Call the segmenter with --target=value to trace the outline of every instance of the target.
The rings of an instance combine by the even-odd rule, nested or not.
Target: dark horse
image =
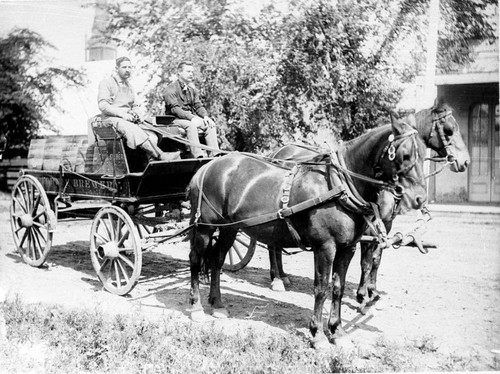
[[[190,302],[192,306],[191,315],[194,320],[203,316],[199,287],[199,275],[203,265],[210,274],[211,280],[209,302],[214,310],[214,316],[227,316],[221,297],[220,286],[220,271],[227,253],[240,229],[261,242],[280,247],[297,247],[297,240],[314,251],[315,274],[314,285],[315,302],[313,314],[309,324],[314,346],[324,346],[328,341],[322,327],[322,309],[328,294],[330,277],[333,281],[331,312],[328,325],[332,335],[341,325],[340,305],[344,290],[347,267],[354,253],[356,244],[366,227],[365,216],[368,210],[352,208],[348,203],[349,199],[343,185],[337,183],[339,176],[337,163],[332,161],[334,155],[320,155],[306,163],[297,164],[292,170],[265,161],[258,157],[233,153],[215,160],[203,166],[192,179],[188,189],[192,207],[191,220],[192,225],[190,258],[191,280]],[[384,188],[391,190],[404,189],[402,204],[414,209],[420,209],[426,201],[425,184],[422,168],[425,147],[413,128],[405,123],[394,121],[392,125],[375,129],[345,144],[339,154],[344,170],[354,177],[352,183],[360,197],[368,202],[376,200],[379,192]],[[218,227],[219,239],[213,245],[212,236]]]
[[[434,161],[444,161],[445,165],[450,165],[450,169],[454,172],[462,172],[466,170],[470,160],[468,151],[461,135],[459,127],[452,114],[451,109],[448,105],[437,102],[432,108],[417,112],[415,117],[409,116],[406,121],[411,124],[415,123],[418,134],[427,147],[435,151],[438,156]],[[381,261],[382,251],[376,243],[361,242],[361,277],[357,293],[357,298],[363,308],[366,303],[377,298],[376,284],[377,272]],[[271,288],[275,290],[284,290],[284,284],[290,283],[283,269],[281,248],[270,248],[269,253],[272,284]],[[310,158],[322,151],[317,148],[292,145],[287,145],[273,153],[271,157],[286,160],[298,160]],[[378,197],[386,202],[379,202],[381,209],[380,213],[387,232],[391,230],[393,219],[402,211],[392,195],[384,192]]]

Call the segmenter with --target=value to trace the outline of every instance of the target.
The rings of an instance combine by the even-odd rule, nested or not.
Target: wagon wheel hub
[[[97,248],[98,253],[101,258],[117,258],[119,255],[119,248],[117,242],[113,241],[111,241],[101,245]]]
[[[24,227],[29,227],[33,226],[33,217],[29,214],[24,214],[19,217],[18,218],[18,222],[19,226]]]

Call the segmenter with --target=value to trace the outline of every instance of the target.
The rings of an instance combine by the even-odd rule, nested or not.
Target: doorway
[[[469,139],[471,162],[469,170],[469,201],[473,202],[500,203],[500,137],[499,106],[498,101],[496,103],[492,102],[485,102],[479,103],[473,106],[470,112],[469,127],[470,131]]]

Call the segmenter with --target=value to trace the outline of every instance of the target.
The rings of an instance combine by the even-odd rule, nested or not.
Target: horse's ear
[[[414,114],[412,113],[407,116],[407,124],[416,129],[416,118]]]
[[[432,108],[434,110],[439,108],[444,105],[444,100],[441,96],[441,99],[440,97],[436,97],[435,102],[434,100],[434,104]]]
[[[405,123],[399,120],[398,116],[395,112],[391,111],[390,114],[392,130],[394,135],[400,135],[404,133],[405,133],[406,129],[404,128],[406,127]]]

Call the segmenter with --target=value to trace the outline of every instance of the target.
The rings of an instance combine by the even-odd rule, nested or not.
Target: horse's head
[[[393,115],[391,115],[391,132],[384,147],[379,157],[378,168],[376,176],[381,179],[392,182],[395,186],[393,193],[395,194],[397,198],[401,198],[401,209],[421,209],[424,205],[427,199],[425,177],[423,167],[423,163],[425,155],[425,145],[418,135],[416,129],[406,121],[399,120]]]
[[[462,172],[466,170],[470,162],[470,156],[467,148],[461,135],[459,126],[452,114],[452,109],[447,105],[437,100],[432,108],[417,113],[417,119],[420,135],[428,147],[437,152],[439,156],[444,158],[450,163],[452,172]]]

